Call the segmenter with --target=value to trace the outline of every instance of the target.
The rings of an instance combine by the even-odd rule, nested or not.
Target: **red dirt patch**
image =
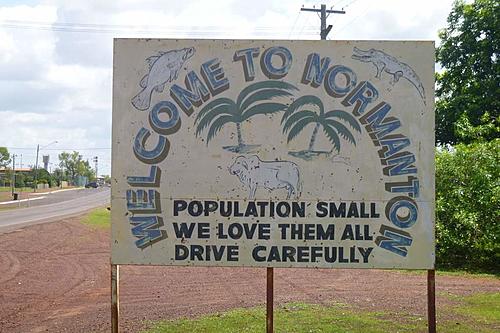
[[[110,302],[109,231],[94,230],[80,223],[76,219],[32,226],[16,232],[0,235],[0,332],[104,332],[110,330]],[[239,307],[248,307],[265,303],[265,269],[245,268],[207,268],[124,266],[120,270],[121,329],[125,332],[135,332],[145,325],[142,321],[192,316]],[[323,304],[339,302],[374,311],[384,310],[406,314],[413,314],[425,318],[426,308],[426,279],[424,275],[376,270],[275,269],[275,302],[304,301]],[[471,278],[459,276],[437,276],[437,308],[450,301],[439,294],[448,293],[462,295],[479,292],[492,292],[500,290],[500,280],[492,278]]]

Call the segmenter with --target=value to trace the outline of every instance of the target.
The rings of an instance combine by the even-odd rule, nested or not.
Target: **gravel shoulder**
[[[31,226],[18,231],[0,234],[0,332],[105,332],[110,330],[110,238],[108,230],[93,229],[79,222],[79,217],[56,222]],[[125,332],[135,332],[144,326],[145,321],[195,316],[234,308],[261,305],[265,303],[265,268],[230,268],[122,266],[120,270],[121,329]],[[284,269],[275,269],[275,299],[277,304],[295,301],[303,301],[321,304],[344,303],[362,309],[426,317],[426,277],[422,274],[412,274],[396,271],[366,270]],[[447,294],[466,295],[481,292],[498,292],[500,288],[500,279],[484,277],[446,276],[438,275],[436,283],[438,315],[439,308],[452,302]]]

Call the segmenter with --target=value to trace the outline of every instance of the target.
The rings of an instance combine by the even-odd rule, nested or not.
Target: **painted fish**
[[[147,110],[150,105],[152,92],[155,91],[161,93],[164,89],[167,82],[171,82],[176,79],[181,68],[185,61],[192,57],[195,52],[195,48],[191,47],[178,50],[172,50],[167,52],[159,51],[157,55],[149,57],[145,60],[149,68],[149,73],[143,77],[139,84],[142,89],[136,96],[132,98],[131,102],[134,107],[139,110]]]

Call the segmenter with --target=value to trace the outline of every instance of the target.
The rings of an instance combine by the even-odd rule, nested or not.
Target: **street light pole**
[[[38,167],[39,148],[39,144],[37,144],[37,149],[36,158],[35,169],[34,186],[34,192],[36,192],[37,188],[37,183]]]
[[[14,153],[12,156],[12,175],[11,184],[12,196],[14,196],[15,188],[15,159],[16,155]]]
[[[37,148],[36,158],[35,169],[34,186],[34,192],[36,192],[37,188],[38,170],[38,160],[40,147],[38,143]],[[46,148],[51,145],[57,143],[58,143],[58,141],[54,141],[41,148],[42,149]]]

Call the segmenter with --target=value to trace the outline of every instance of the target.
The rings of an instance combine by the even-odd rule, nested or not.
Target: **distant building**
[[[0,186],[6,186],[7,183],[10,187],[11,181],[11,173],[12,169],[10,168],[0,167]],[[16,168],[15,171],[16,175],[25,174],[26,174],[30,173],[33,169],[29,167],[27,168]]]
[[[48,168],[50,156],[48,155],[44,155],[42,156],[43,162],[44,167],[43,168],[48,171],[49,170]]]
[[[15,168],[16,175],[18,173],[28,173],[32,171],[33,169],[29,167],[27,168]],[[4,175],[12,170],[12,168],[10,168],[0,167],[0,175]]]

